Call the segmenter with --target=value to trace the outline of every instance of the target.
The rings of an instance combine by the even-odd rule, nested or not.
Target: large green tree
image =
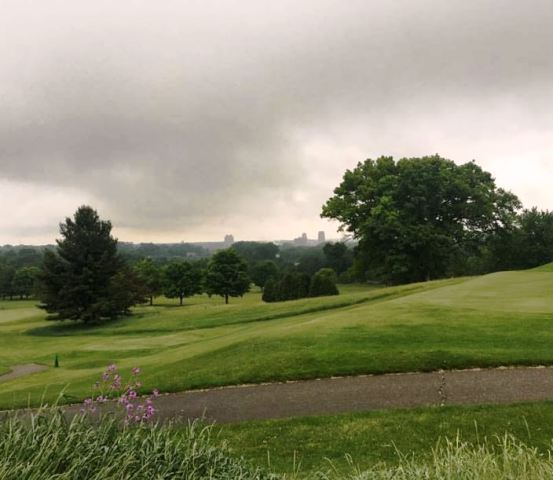
[[[42,307],[56,319],[80,320],[86,323],[95,323],[127,313],[132,305],[144,301],[143,292],[137,279],[117,253],[117,240],[111,236],[112,224],[108,221],[101,220],[95,210],[88,206],[82,206],[77,209],[73,219],[67,218],[60,226],[61,239],[57,240],[56,251],[46,250],[39,279],[39,295],[42,302]]]
[[[153,301],[154,297],[159,295],[162,293],[163,281],[163,277],[161,269],[151,258],[145,258],[134,264],[134,271],[144,286],[146,295],[149,299],[150,305],[153,305]]]
[[[164,268],[164,286],[163,290],[166,297],[171,298],[179,298],[181,306],[185,297],[189,297],[202,292],[202,272],[193,266],[190,262],[184,261],[173,261]]]
[[[233,244],[232,247],[236,252],[250,264],[266,260],[274,260],[278,257],[280,250],[278,246],[271,242],[240,241]]]
[[[352,233],[358,240],[356,268],[366,276],[396,283],[426,280],[448,275],[458,258],[469,255],[499,231],[510,228],[521,204],[515,195],[497,187],[492,176],[473,162],[460,165],[436,155],[419,158],[404,158],[396,161],[391,157],[384,157],[359,163],[355,169],[346,171],[341,184],[334,190],[334,194],[323,207],[322,217],[339,220],[342,229]]]
[[[232,248],[221,250],[214,254],[208,266],[206,280],[206,285],[207,293],[211,295],[221,295],[224,299],[227,305],[230,297],[235,297],[242,296],[249,291],[250,283],[250,279],[247,272],[248,268],[245,260]]]

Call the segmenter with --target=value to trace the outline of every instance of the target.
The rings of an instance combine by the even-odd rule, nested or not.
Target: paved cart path
[[[178,418],[189,419],[202,417],[219,422],[228,422],[362,411],[378,409],[430,406],[483,404],[504,404],[530,401],[553,400],[553,367],[522,367],[512,368],[483,369],[402,374],[374,375],[231,387],[163,395],[155,400],[162,418]]]
[[[237,386],[164,394],[154,400],[161,420],[186,420],[200,418],[221,423],[364,411],[381,409],[429,406],[490,404],[505,404],[534,401],[553,400],[553,367],[502,367],[493,369],[482,369],[395,374],[355,376],[266,384]],[[66,406],[66,411],[71,415],[80,411],[81,405]],[[103,408],[113,409],[113,404],[107,404]]]

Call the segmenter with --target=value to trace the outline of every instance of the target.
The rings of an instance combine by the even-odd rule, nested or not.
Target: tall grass
[[[212,439],[212,427],[194,423],[185,428],[174,428],[170,425],[141,425],[124,428],[116,418],[108,416],[93,422],[81,415],[69,420],[59,411],[42,411],[31,416],[10,415],[0,421],[0,480],[146,480],[181,479],[243,480],[296,479],[302,478],[301,469],[290,476],[272,475],[254,467],[242,460],[230,455],[229,450],[217,439]],[[430,456],[423,459],[399,454],[399,463],[393,466],[381,464],[360,472],[352,466],[346,471],[331,470],[310,475],[309,479],[328,480],[537,480],[553,478],[553,455],[551,451],[544,454],[507,435],[492,441],[486,441],[478,445],[457,440],[440,442],[432,451]]]
[[[553,462],[552,451],[542,455],[537,449],[528,446],[508,434],[493,441],[487,441],[477,446],[471,443],[465,443],[458,440],[452,441],[446,440],[433,449],[430,459],[423,461],[413,457],[401,456],[398,466],[391,466],[381,465],[369,470],[347,474],[336,472],[323,476],[330,479],[367,480],[539,480],[553,478]]]
[[[118,420],[112,417],[105,417],[101,421],[92,423],[85,416],[78,416],[69,421],[60,411],[50,412],[43,411],[30,417],[11,415],[0,421],[0,480],[116,480],[213,479],[264,480],[272,477],[229,455],[226,447],[211,441],[211,428],[193,422],[187,429],[176,430],[168,426],[143,425],[123,428]]]

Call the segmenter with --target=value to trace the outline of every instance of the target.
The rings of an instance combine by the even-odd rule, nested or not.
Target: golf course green
[[[447,368],[491,367],[501,365],[553,364],[553,268],[543,267],[537,270],[497,273],[480,277],[462,278],[383,288],[361,285],[341,285],[339,296],[266,304],[262,302],[260,292],[252,292],[226,305],[219,297],[195,296],[179,307],[176,301],[158,298],[154,305],[135,308],[134,314],[111,323],[94,326],[46,321],[46,314],[31,301],[0,301],[0,375],[19,365],[38,364],[49,366],[47,370],[0,382],[0,408],[10,408],[55,401],[63,391],[62,402],[78,401],[86,397],[106,365],[114,362],[125,372],[137,365],[143,369],[144,391],[156,388],[163,392],[246,383],[372,373],[426,371]],[[59,368],[53,368],[56,354],[59,359]]]

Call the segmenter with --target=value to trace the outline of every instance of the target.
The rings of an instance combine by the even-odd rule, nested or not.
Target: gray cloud
[[[542,166],[536,171],[546,171],[549,161],[553,63],[548,51],[553,41],[553,9],[548,1],[399,1],[391,2],[345,1],[166,1],[159,5],[144,1],[55,1],[43,3],[3,0],[0,22],[0,179],[34,185],[69,188],[96,202],[130,236],[153,232],[172,232],[179,235],[216,235],[220,228],[239,229],[244,235],[272,237],[322,225],[316,215],[345,169],[367,156],[381,154],[412,155],[439,152],[461,162],[475,157],[511,187],[527,191],[524,183],[511,182],[511,173],[524,162]],[[545,202],[543,197],[528,195],[529,201]],[[509,156],[526,152],[527,158]]]

